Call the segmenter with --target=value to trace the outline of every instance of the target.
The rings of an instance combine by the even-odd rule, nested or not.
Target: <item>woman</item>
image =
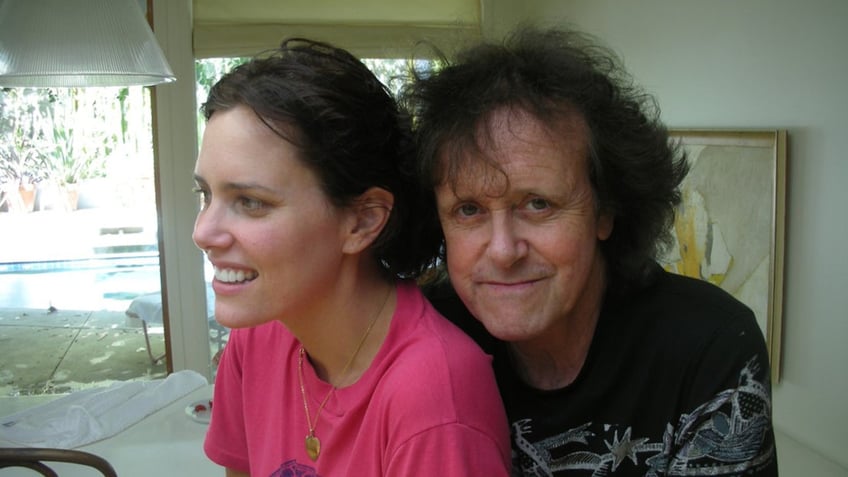
[[[409,123],[379,80],[351,54],[326,44],[297,39],[285,41],[271,56],[252,60],[228,73],[213,87],[203,108],[207,123],[194,175],[202,204],[193,237],[215,268],[216,320],[233,329],[216,376],[213,414],[205,444],[207,456],[227,469],[227,475],[416,476],[508,475],[509,449],[507,426],[488,358],[470,339],[434,311],[410,280],[425,269],[439,242],[418,229],[414,219],[424,201],[404,160],[409,157]]]

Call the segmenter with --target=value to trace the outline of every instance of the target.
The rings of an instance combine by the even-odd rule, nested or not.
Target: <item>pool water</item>
[[[161,286],[158,257],[149,257],[144,259],[133,258],[93,261],[65,261],[46,268],[43,263],[36,266],[4,267],[0,274],[0,308],[16,308],[47,309],[51,307],[62,310],[90,310],[125,311],[132,300],[138,296],[159,291]]]

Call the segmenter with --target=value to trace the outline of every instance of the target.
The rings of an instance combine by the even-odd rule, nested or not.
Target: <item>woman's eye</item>
[[[458,214],[462,217],[469,217],[474,215],[479,212],[479,207],[473,204],[463,204],[456,209]]]
[[[251,211],[257,211],[262,209],[266,204],[262,201],[248,197],[240,197],[238,200],[241,207],[246,210]]]
[[[199,187],[195,187],[192,191],[198,198],[201,211],[208,206],[210,198],[207,191]]]

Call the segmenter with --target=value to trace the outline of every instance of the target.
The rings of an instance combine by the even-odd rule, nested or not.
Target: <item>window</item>
[[[146,87],[122,88],[0,89],[0,304],[0,396],[56,394],[107,384],[114,380],[163,378],[168,370],[162,312],[158,219],[156,207],[150,92]],[[213,83],[245,58],[213,58],[196,60],[197,104],[202,104]],[[400,85],[395,78],[404,74],[406,61],[367,59],[365,63],[396,93]],[[210,357],[215,355],[225,344],[228,332],[214,322],[214,295],[208,286],[212,271],[206,267]],[[205,125],[198,112],[198,139]]]
[[[161,318],[157,322],[155,314],[129,313],[132,303],[155,304],[161,298],[149,89],[141,87],[120,88],[0,89],[0,250],[0,342],[5,353],[0,354],[0,396],[63,393],[116,380],[157,378],[165,375],[164,343]]]

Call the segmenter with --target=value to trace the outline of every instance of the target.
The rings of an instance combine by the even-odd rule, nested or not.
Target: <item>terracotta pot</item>
[[[77,184],[67,184],[61,187],[61,189],[64,195],[66,202],[66,210],[71,211],[77,210],[79,201],[79,189]]]
[[[18,191],[23,209],[21,209],[25,212],[32,212],[34,209],[36,192],[36,188],[34,184],[21,184]]]
[[[6,183],[2,185],[2,192],[3,198],[1,203],[8,212],[32,212],[34,209],[36,193],[36,187],[32,184],[26,184]]]

